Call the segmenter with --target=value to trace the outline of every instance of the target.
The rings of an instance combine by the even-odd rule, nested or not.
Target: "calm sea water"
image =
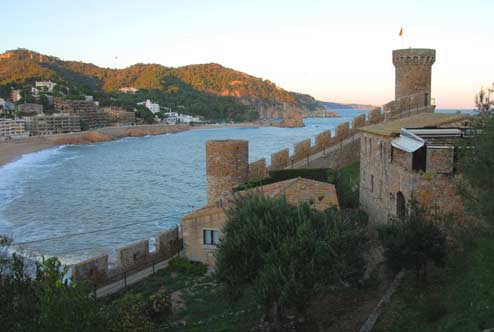
[[[35,241],[56,237],[62,238],[22,245],[23,249],[34,254],[55,255],[68,264],[103,253],[109,253],[113,259],[114,249],[135,241],[149,238],[153,247],[152,236],[177,224],[184,214],[206,204],[205,157],[205,141],[213,139],[245,139],[249,141],[249,161],[267,158],[268,164],[270,154],[293,144],[309,137],[313,139],[320,132],[331,128],[333,133],[336,126],[366,112],[361,110],[338,110],[340,118],[316,118],[306,119],[306,127],[293,129],[269,127],[257,128],[238,128],[193,130],[176,134],[127,139],[90,145],[64,146],[26,155],[17,161],[0,167],[0,234],[11,236],[15,242]],[[92,232],[93,233],[67,237],[68,234]]]
[[[26,155],[17,161],[0,167],[0,233],[12,237],[16,243],[56,237],[63,238],[22,245],[28,253],[58,256],[68,264],[103,253],[114,254],[114,249],[138,240],[150,238],[159,232],[178,224],[184,214],[206,204],[205,159],[205,141],[213,139],[245,139],[249,141],[249,161],[267,158],[268,164],[270,154],[309,137],[313,139],[316,134],[328,129],[334,130],[336,126],[366,112],[359,110],[341,110],[339,118],[316,118],[306,119],[306,127],[293,129],[269,127],[257,128],[224,128],[193,130],[176,134],[125,139],[97,144],[59,147]],[[81,233],[96,231],[90,234],[66,237],[67,234]]]

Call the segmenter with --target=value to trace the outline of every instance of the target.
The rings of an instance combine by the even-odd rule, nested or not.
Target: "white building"
[[[184,123],[199,122],[200,122],[200,118],[185,114],[181,114],[174,112],[167,112],[166,114],[165,112],[165,117],[164,121],[168,124]]]
[[[147,108],[154,114],[160,112],[160,107],[158,103],[152,103],[149,99],[144,102],[137,103],[137,105],[143,105]]]
[[[7,119],[3,120],[0,120],[0,141],[8,140],[13,139],[24,138],[29,136],[29,134],[26,130],[26,122],[23,120],[18,120]]]
[[[36,81],[35,84],[36,88],[41,89],[47,90],[48,92],[52,92],[54,87],[58,84],[55,83],[50,81]]]

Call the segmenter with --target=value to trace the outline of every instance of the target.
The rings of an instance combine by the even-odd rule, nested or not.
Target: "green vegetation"
[[[174,272],[178,272],[190,275],[200,276],[204,275],[207,271],[207,266],[201,263],[191,261],[187,259],[180,257],[176,257],[169,262],[169,267],[170,271]]]
[[[379,237],[384,248],[384,255],[387,264],[392,271],[396,273],[403,269],[415,269],[416,277],[418,281],[421,271],[426,277],[428,263],[432,262],[438,267],[444,267],[447,255],[447,246],[446,237],[441,231],[435,223],[437,222],[436,217],[429,221],[426,217],[426,210],[418,205],[418,203],[413,196],[409,203],[410,207],[403,218],[394,220],[390,224],[381,225],[378,229]]]
[[[305,316],[308,302],[320,291],[331,288],[335,289],[357,283],[362,276],[365,268],[363,254],[367,245],[366,230],[351,220],[342,218],[337,210],[330,209],[324,213],[311,209],[309,205],[291,206],[284,197],[269,200],[261,195],[250,195],[238,201],[227,212],[227,221],[223,229],[224,238],[220,243],[216,256],[217,277],[223,284],[230,297],[234,299],[242,295],[245,288],[254,285],[256,290],[256,299],[264,311],[265,322],[274,331],[284,331],[290,311]]]
[[[482,331],[489,328],[494,328],[494,286],[494,259],[494,234],[490,232],[475,235],[475,240],[469,242],[462,252],[457,252],[447,263],[445,269],[433,269],[430,274],[428,283],[418,288],[414,276],[409,276],[404,280],[397,293],[393,296],[392,301],[386,308],[375,329],[376,332],[397,331],[403,332],[428,331],[450,331],[461,332]]]
[[[350,164],[338,171],[336,175],[335,184],[338,196],[339,203],[342,208],[352,208],[354,209],[359,207],[359,196],[360,174],[360,165],[359,160]]]
[[[144,281],[127,290],[124,295],[118,294],[110,299],[106,299],[107,305],[111,305],[122,310],[121,302],[137,303],[141,311],[141,316],[152,316],[148,319],[152,324],[150,331],[203,332],[227,332],[232,331],[249,332],[261,314],[256,304],[253,289],[246,289],[245,294],[235,302],[231,302],[225,297],[222,285],[217,282],[213,275],[209,275],[184,272],[180,272],[171,267],[158,271],[158,272]],[[168,294],[172,305],[172,313],[164,313],[157,317],[148,314],[149,310],[146,310],[157,294]],[[132,331],[131,329],[121,331]],[[195,265],[199,263],[190,263]]]
[[[171,68],[155,64],[138,64],[122,69],[101,68],[91,64],[72,61],[63,61],[55,57],[46,56],[27,50],[19,49],[12,52],[12,57],[0,59],[0,97],[7,97],[11,87],[19,88],[27,84],[33,85],[36,80],[51,80],[59,84],[56,94],[70,94],[75,97],[87,94],[95,96],[102,106],[111,105],[134,107],[136,103],[148,99],[182,113],[203,116],[208,120],[225,121],[253,121],[259,118],[257,110],[260,104],[266,107],[281,107],[282,103],[288,103],[302,111],[315,111],[322,107],[315,99],[308,95],[296,94],[279,88],[273,83],[215,64],[205,64]],[[137,94],[125,94],[117,91],[124,87],[134,87],[140,90]]]
[[[494,140],[494,111],[493,107],[494,101],[490,99],[490,95],[485,95],[481,93],[477,100],[480,115],[472,121],[473,127],[473,136],[470,141],[465,144],[470,145],[463,147],[464,154],[462,155],[459,168],[463,170],[466,184],[462,189],[465,197],[472,212],[490,222],[494,221],[494,178],[492,175],[494,172]]]

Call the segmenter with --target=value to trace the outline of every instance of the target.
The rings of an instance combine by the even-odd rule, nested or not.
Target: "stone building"
[[[395,100],[383,106],[386,121],[409,116],[414,114],[434,111],[435,107],[431,102],[431,70],[436,58],[436,52],[432,49],[418,49],[411,48],[407,49],[394,50],[392,54],[393,65],[395,66]]]
[[[21,115],[25,116],[41,114],[43,113],[43,106],[42,104],[28,103],[24,103],[26,104],[21,104],[17,106],[17,108]]]
[[[81,131],[80,118],[78,115],[59,113],[60,114],[46,115],[41,115],[30,117],[25,118],[26,122],[26,127],[32,136],[45,135],[57,134],[64,133],[77,132]]]
[[[463,209],[463,200],[457,193],[457,184],[458,178],[455,171],[454,162],[457,155],[457,148],[461,140],[468,136],[468,122],[465,115],[457,114],[447,114],[425,113],[406,118],[396,120],[361,128],[360,173],[360,205],[368,213],[370,222],[374,224],[386,223],[390,218],[402,216],[406,210],[406,203],[411,197],[413,193],[420,204],[430,208],[439,208],[442,212],[460,214]]]
[[[240,140],[214,140],[206,142],[206,166],[208,202],[206,206],[183,217],[181,224],[185,256],[192,260],[200,261],[210,266],[214,266],[214,252],[221,236],[223,226],[226,221],[226,216],[225,212],[233,200],[250,193],[258,193],[271,198],[278,197],[282,195],[291,203],[296,205],[302,202],[309,202],[316,209],[323,211],[333,206],[339,207],[336,191],[334,185],[327,183],[301,178],[292,179],[262,186],[243,191],[232,193],[233,188],[254,178],[263,177],[265,170],[265,160],[260,160],[249,165],[248,160],[248,141]],[[260,173],[258,167],[262,168]]]
[[[80,121],[81,129],[84,130],[101,127],[107,126],[108,122],[108,116],[104,112],[100,111],[93,101],[83,100],[65,100],[61,98],[54,98],[54,107],[56,112],[60,112],[70,114],[77,115],[80,117]]]
[[[0,119],[0,141],[13,139],[24,138],[30,135],[26,130],[26,124],[24,120]]]
[[[204,207],[187,215],[183,218],[181,223],[184,248],[184,253],[186,257],[194,261],[199,261],[213,267],[215,262],[214,256],[217,246],[222,235],[222,229],[226,221],[226,210],[233,199],[247,195],[257,193],[270,198],[285,196],[288,202],[294,205],[297,205],[303,202],[309,202],[316,210],[323,211],[332,207],[340,208],[335,188],[333,184],[326,183],[303,178],[295,178],[266,185],[224,196],[219,203],[210,203]]]
[[[106,107],[102,108],[102,111],[107,115],[109,123],[130,124],[136,124],[136,119],[135,114],[136,113],[127,111],[121,107],[113,106],[108,106],[110,107]]]

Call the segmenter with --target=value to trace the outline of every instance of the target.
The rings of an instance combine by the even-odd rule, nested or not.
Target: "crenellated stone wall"
[[[289,164],[289,150],[290,149],[286,148],[271,155],[271,170],[277,170],[286,168]]]
[[[262,159],[258,160],[249,164],[249,181],[258,180],[265,178],[267,176],[266,167],[266,159]]]
[[[383,115],[380,108],[376,108],[370,112],[368,116],[368,124],[376,124],[381,122],[384,120]]]
[[[365,114],[362,114],[356,117],[352,120],[352,129],[355,129],[360,128],[366,126],[366,118]]]
[[[103,255],[92,258],[79,262],[72,267],[72,281],[76,282],[88,279],[98,281],[107,277],[108,273],[108,255]]]
[[[330,146],[331,142],[331,132],[332,131],[328,130],[317,135],[315,139],[316,146],[315,149],[317,149],[313,152],[317,152],[321,151]],[[364,122],[365,120],[365,115],[364,117]]]
[[[183,243],[178,226],[160,233],[156,235],[155,239],[156,245],[156,252],[149,252],[149,240],[138,241],[122,248],[117,248],[117,265],[110,269],[108,263],[108,254],[101,255],[72,265],[72,282],[78,282],[87,280],[97,285],[102,285],[112,281],[120,279],[128,273],[132,273],[137,272],[141,269],[148,267],[177,255],[183,249]]]
[[[311,139],[306,139],[294,145],[294,152],[293,161],[298,161],[309,157],[311,152]]]

